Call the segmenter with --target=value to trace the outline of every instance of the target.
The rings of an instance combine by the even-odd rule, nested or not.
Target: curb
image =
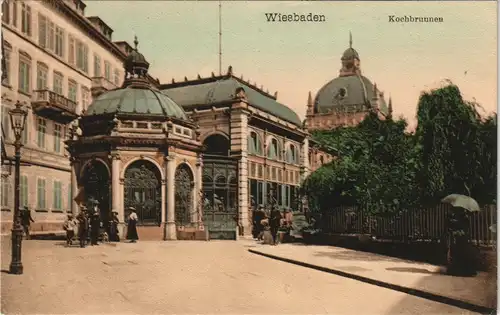
[[[469,302],[416,289],[402,286],[369,278],[342,271],[320,266],[315,265],[300,261],[277,256],[265,253],[252,249],[248,249],[248,252],[269,258],[297,265],[325,272],[337,275],[359,281],[405,293],[430,300],[446,304],[482,314],[496,314],[496,309],[474,304]]]

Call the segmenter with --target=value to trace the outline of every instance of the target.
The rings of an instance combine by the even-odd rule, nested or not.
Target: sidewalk
[[[456,306],[482,313],[491,311],[495,306],[491,293],[496,298],[496,287],[492,288],[491,285],[496,285],[496,279],[492,279],[491,275],[482,272],[475,277],[459,277],[449,276],[442,273],[443,267],[386,256],[337,247],[308,245],[294,243],[275,246],[256,244],[248,251],[271,258],[327,272],[387,288]]]

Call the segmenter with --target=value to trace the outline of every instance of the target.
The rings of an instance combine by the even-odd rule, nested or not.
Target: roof
[[[141,89],[129,87],[129,88],[116,89],[102,94],[91,103],[83,116],[97,115],[113,113],[122,114],[153,115],[173,117],[185,120],[187,119],[186,115],[183,109],[167,96],[159,91],[154,89]]]
[[[244,88],[249,104],[259,109],[274,115],[297,126],[301,126],[302,122],[296,113],[286,105],[277,102],[276,97],[271,95],[231,74],[218,76],[190,81],[161,85],[160,89],[167,95],[186,110],[190,110],[198,106],[218,103],[229,102],[234,99],[237,88]]]
[[[332,80],[323,86],[317,93],[314,103],[315,113],[323,113],[331,110],[336,107],[355,105],[363,105],[368,104],[374,98],[374,86],[370,80],[363,76],[352,75],[348,76],[340,76]],[[381,103],[380,110],[385,113],[387,110],[387,106],[383,98],[379,97]],[[340,97],[341,93],[345,93],[344,98]],[[340,91],[344,89],[346,91]]]

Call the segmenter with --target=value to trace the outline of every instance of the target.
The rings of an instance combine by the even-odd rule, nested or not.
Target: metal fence
[[[347,206],[338,207],[328,212],[314,215],[322,230],[327,233],[344,234],[369,234],[376,237],[377,239],[407,242],[418,241],[438,241],[442,239],[446,232],[449,212],[452,208],[446,204],[441,204],[433,208],[415,209],[408,210],[386,216],[379,216],[367,215],[357,207]],[[470,232],[472,241],[477,245],[490,246],[496,244],[496,235],[488,228],[497,222],[497,210],[496,205],[487,205],[482,208],[482,211],[473,213],[470,218]]]

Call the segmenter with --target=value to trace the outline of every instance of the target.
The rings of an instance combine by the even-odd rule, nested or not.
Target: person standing
[[[86,244],[88,232],[88,224],[89,226],[86,208],[82,208],[80,213],[79,213],[77,217],[78,225],[78,233],[80,245],[81,248],[84,248]]]
[[[29,240],[30,238],[30,226],[31,222],[35,222],[31,216],[31,212],[27,206],[24,206],[22,211],[21,212],[21,224],[22,224],[26,239]]]
[[[113,211],[112,214],[112,218],[110,224],[110,236],[109,234],[110,241],[115,242],[119,242],[120,240],[118,228],[119,220],[117,211]]]
[[[66,232],[66,236],[67,246],[71,246],[72,244],[72,240],[74,236],[75,235],[74,230],[76,226],[76,223],[74,219],[72,214],[67,215],[67,219],[64,224],[63,227]]]
[[[90,225],[91,223],[91,246],[98,245],[98,240],[100,228],[100,215],[97,209],[95,209],[92,215]]]
[[[273,206],[272,210],[271,211],[269,223],[274,245],[277,245],[278,241],[278,232],[281,222],[282,215],[277,206]]]
[[[137,216],[135,208],[131,207],[129,209],[131,212],[128,218],[127,235],[127,239],[132,243],[134,243],[139,239],[137,231],[137,226],[138,216]]]
[[[265,214],[263,205],[259,205],[253,216],[253,237],[259,240],[263,239],[262,238],[263,226],[261,221],[265,218]]]

